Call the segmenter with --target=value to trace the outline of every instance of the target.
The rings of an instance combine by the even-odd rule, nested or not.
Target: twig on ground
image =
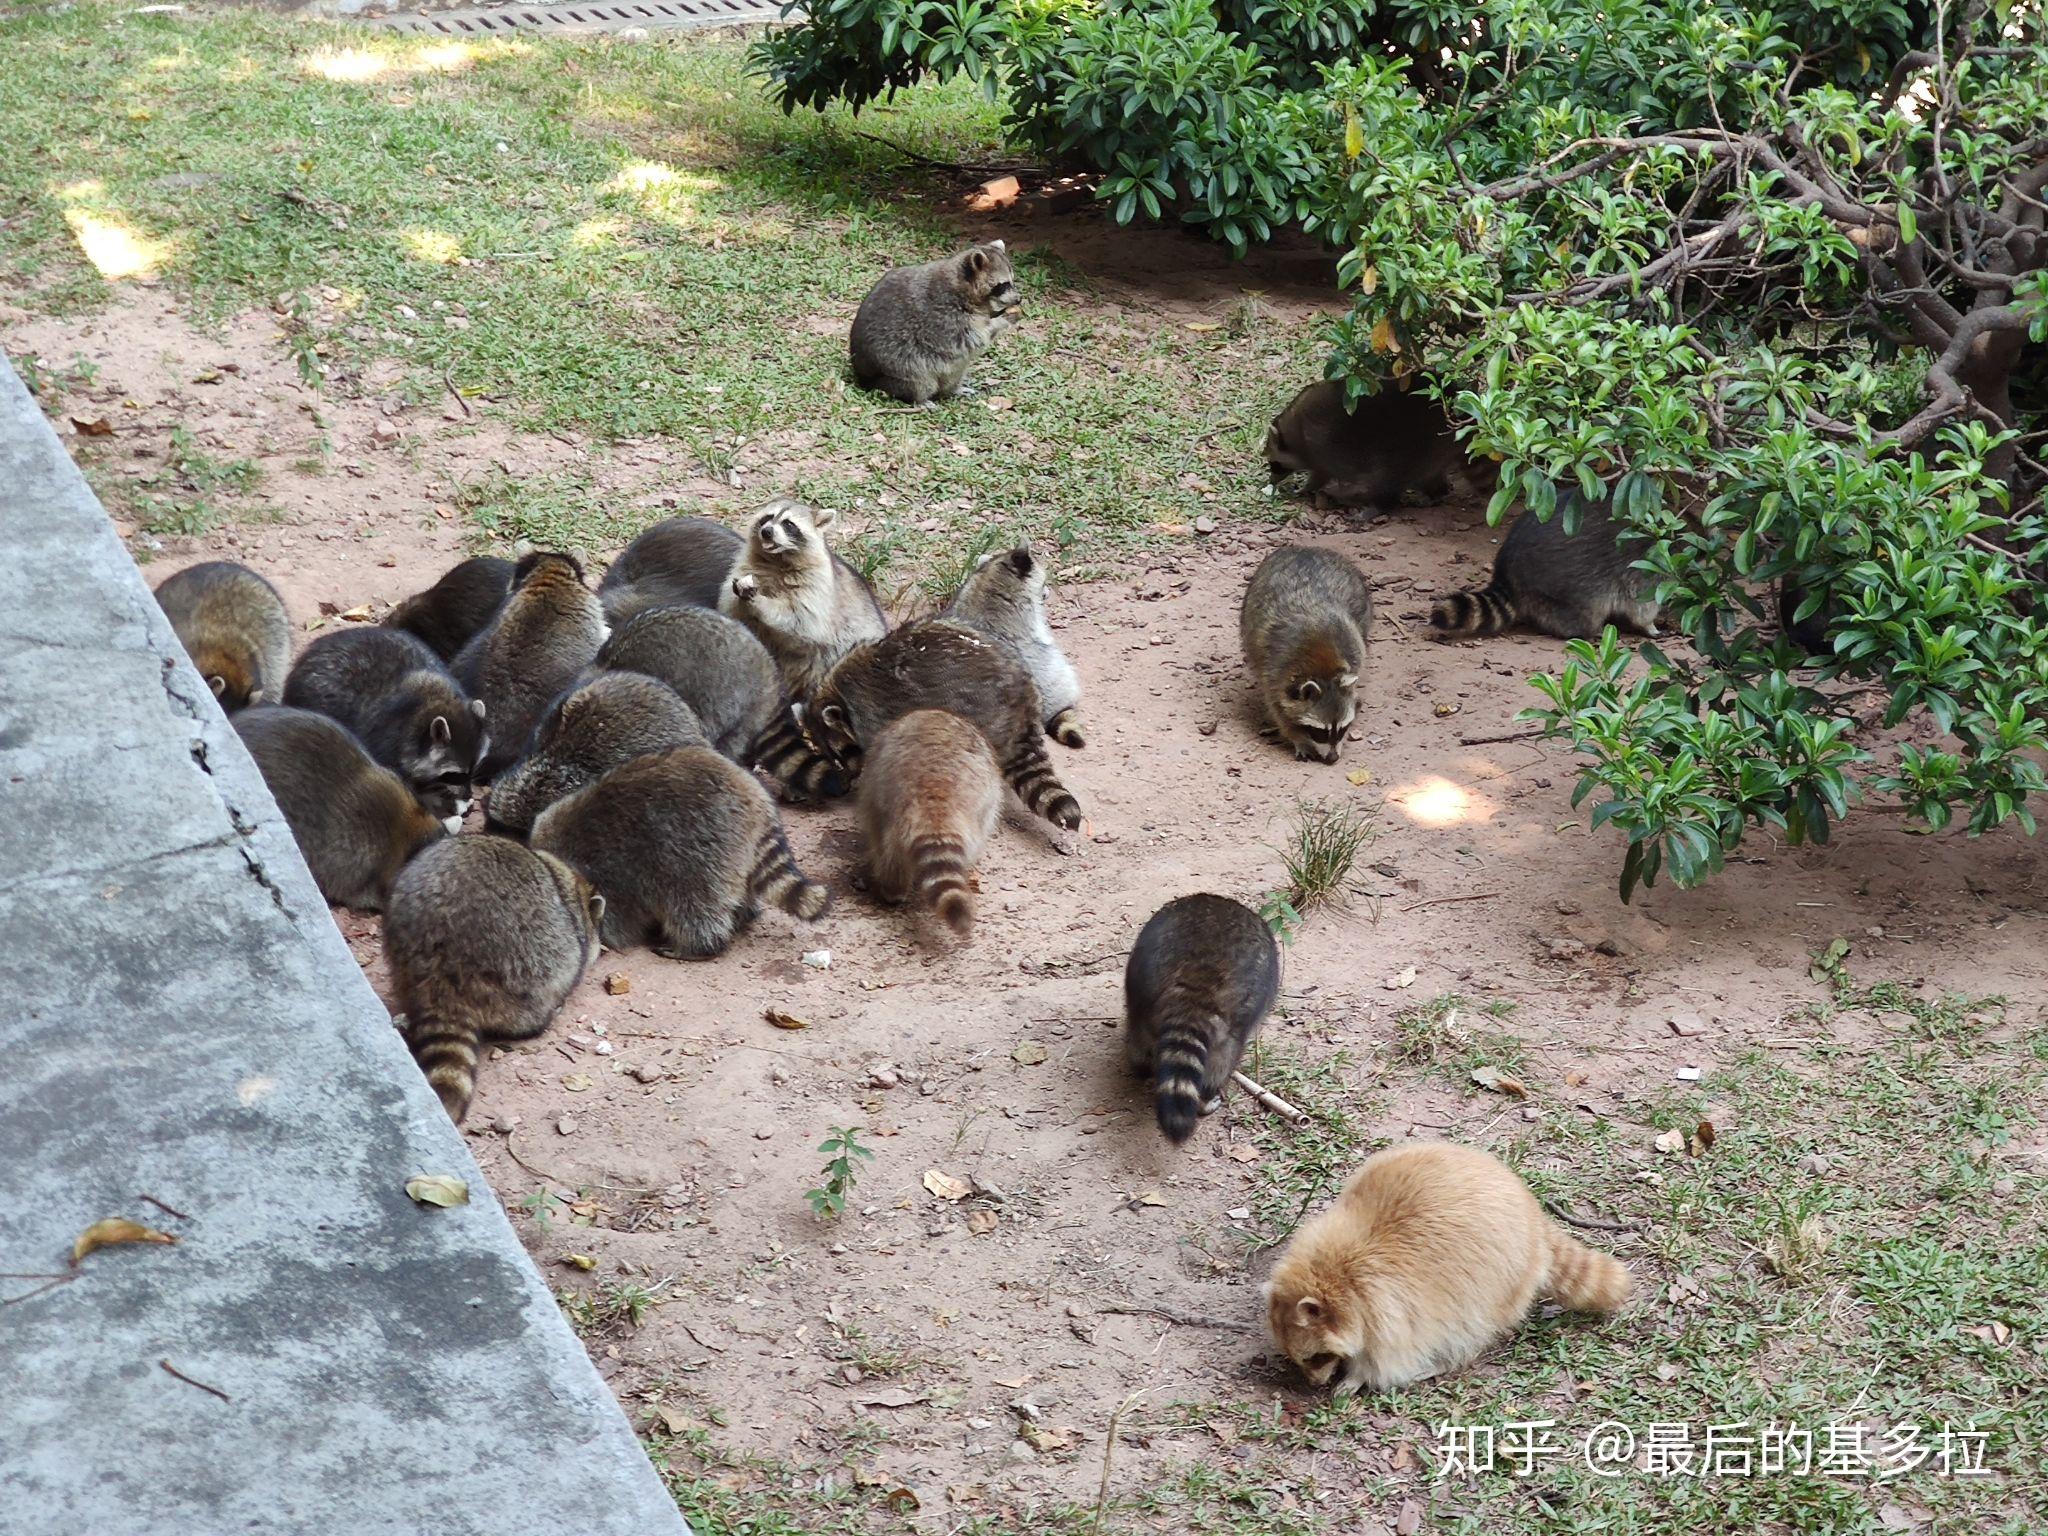
[[[0,1300],[0,1308],[26,1301],[79,1278],[75,1273],[56,1275],[8,1274],[0,1278],[27,1279],[41,1279],[46,1282],[22,1294]]]
[[[1041,176],[1048,174],[1046,168],[1028,162],[1007,164],[997,163],[947,161],[923,154],[884,136],[854,128],[855,135],[881,145],[914,162],[931,168],[967,174],[1027,174]]]
[[[210,1394],[225,1402],[233,1402],[229,1394],[219,1388],[194,1379],[180,1371],[166,1359],[159,1361],[159,1367],[176,1379]]]
[[[1111,1476],[1113,1452],[1116,1444],[1121,1420],[1125,1412],[1155,1388],[1144,1388],[1128,1396],[1111,1415],[1106,1432],[1101,1474],[1098,1489],[1098,1497],[1093,1516],[1093,1524],[1097,1529],[1101,1527],[1108,1496]]]
[[[1463,746],[1474,746],[1512,743],[1543,738],[1550,733],[1544,728],[1538,728],[1527,731],[1497,735],[1457,738],[1457,744]]]
[[[170,1215],[179,1219],[187,1220],[191,1219],[188,1213],[181,1211],[155,1196],[145,1193],[139,1193],[137,1197],[155,1206]]]
[[[1102,1312],[1114,1315],[1155,1316],[1176,1324],[1251,1334],[1258,1331],[1255,1324],[1241,1320],[1220,1318],[1205,1314],[1192,1313],[1169,1307],[1150,1305],[1113,1305],[1101,1307]]]
[[[1438,905],[1492,899],[1502,895],[1501,891],[1487,891],[1483,892],[1435,898],[1408,905],[1400,909],[1404,913]]]
[[[1557,1219],[1569,1225],[1583,1229],[1612,1232],[1635,1233],[1642,1230],[1637,1224],[1579,1216],[1557,1204],[1545,1201],[1545,1208]]]
[[[460,407],[465,418],[471,418],[474,413],[459,389],[453,382],[448,370],[444,368],[440,376],[446,390]]]
[[[1311,1122],[1308,1113],[1278,1096],[1241,1072],[1233,1072],[1231,1080],[1266,1108],[1297,1128],[1305,1127]]]

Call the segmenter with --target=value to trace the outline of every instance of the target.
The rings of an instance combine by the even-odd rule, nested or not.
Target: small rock
[[[2015,1193],[2017,1186],[2016,1180],[2010,1176],[2004,1176],[1993,1181],[1990,1187],[1993,1194],[2001,1198],[2009,1197]]]
[[[1568,937],[1547,939],[1544,943],[1550,959],[1558,961],[1571,961],[1579,958],[1585,953],[1585,946],[1581,941]]]
[[[378,446],[389,446],[399,441],[402,435],[402,430],[397,423],[387,418],[380,417],[371,427],[371,437]]]
[[[1673,1014],[1666,1017],[1665,1022],[1668,1029],[1675,1035],[1688,1038],[1704,1034],[1706,1027],[1702,1018],[1696,1014]]]
[[[827,948],[803,953],[800,961],[806,967],[823,970],[830,968],[832,961],[831,952]]]
[[[1576,915],[1582,912],[1581,904],[1576,901],[1565,899],[1559,899],[1554,902],[1554,910],[1561,915]]]
[[[1674,1075],[1677,1081],[1690,1083],[1700,1081],[1702,1074],[1701,1069],[1695,1066],[1686,1066],[1677,1068]]]
[[[489,1128],[501,1135],[510,1135],[517,1128],[518,1122],[515,1118],[501,1115],[493,1119]]]
[[[652,1063],[637,1063],[629,1071],[629,1075],[645,1085],[661,1081],[666,1076],[664,1069]]]
[[[566,1136],[574,1134],[577,1129],[577,1122],[574,1116],[564,1115],[557,1120],[555,1127],[559,1135]]]
[[[1038,1453],[1021,1438],[1011,1441],[1007,1454],[1012,1461],[1023,1463],[1036,1461]]]
[[[646,27],[633,26],[622,29],[614,35],[618,42],[630,44],[635,44],[647,41],[650,35],[649,31]]]
[[[772,1127],[757,1127],[753,1133],[755,1139],[764,1141],[772,1138],[774,1131]]]
[[[1205,737],[1213,736],[1218,728],[1218,722],[1214,720],[1206,720],[1198,724],[1198,734]]]
[[[1218,525],[1213,517],[1203,515],[1196,518],[1193,523],[1194,532],[1198,535],[1205,536],[1213,534],[1216,530]]]
[[[893,1068],[883,1067],[870,1072],[868,1079],[869,1085],[879,1089],[892,1089],[900,1083],[900,1076]]]
[[[604,983],[605,991],[610,995],[616,996],[629,995],[632,989],[632,982],[629,976],[621,972],[614,972],[607,976]]]

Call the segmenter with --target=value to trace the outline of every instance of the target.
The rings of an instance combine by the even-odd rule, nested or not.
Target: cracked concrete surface
[[[201,1536],[237,1532],[462,1536],[560,1530],[652,1536],[687,1529],[341,940],[252,762],[181,652],[111,527],[11,369],[0,365],[0,865],[0,1272],[73,1277],[31,1297],[41,1280],[0,1279],[0,1536]],[[118,1215],[176,1234],[178,1245],[119,1245],[68,1265],[73,1238],[93,1222]],[[413,1204],[402,1186],[420,1172],[468,1179],[473,1203],[447,1211]]]

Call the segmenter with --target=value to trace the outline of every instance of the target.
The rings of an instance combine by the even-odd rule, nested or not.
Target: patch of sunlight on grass
[[[613,243],[626,234],[628,226],[624,220],[613,218],[592,218],[580,222],[572,232],[571,241],[578,249],[593,250]]]
[[[382,76],[393,68],[392,60],[383,52],[361,49],[327,49],[323,48],[305,57],[300,66],[303,72],[337,83],[366,83]]]
[[[481,56],[482,50],[472,43],[455,41],[435,44],[424,48],[411,58],[410,67],[418,71],[436,73],[456,73],[467,69]]]
[[[646,213],[680,225],[695,223],[698,211],[697,199],[700,194],[724,189],[725,183],[716,177],[680,171],[664,162],[636,161],[625,166],[604,188],[606,194],[631,196]]]
[[[418,260],[442,265],[453,264],[462,254],[461,241],[452,234],[432,229],[409,229],[401,232],[400,238],[409,255]]]
[[[112,281],[153,276],[171,255],[171,243],[138,233],[115,218],[72,207],[63,214],[84,254],[102,278]]]

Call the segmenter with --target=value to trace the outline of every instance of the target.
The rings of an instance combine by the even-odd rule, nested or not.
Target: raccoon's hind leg
[[[1045,724],[1045,735],[1072,749],[1079,749],[1085,747],[1085,738],[1080,725],[1077,708],[1069,707],[1056,713]]]
[[[798,802],[846,795],[851,786],[852,774],[819,753],[802,734],[791,711],[786,708],[778,710],[746,753],[744,762],[765,772],[774,780],[781,799]]]
[[[728,948],[739,927],[739,912],[727,911],[666,920],[650,942],[652,952],[663,958],[689,961],[714,959]]]
[[[1062,828],[1071,830],[1081,825],[1082,813],[1079,804],[1054,773],[1045,751],[1038,728],[1034,727],[1017,740],[1003,765],[1003,775],[1022,801],[1036,814]]]

